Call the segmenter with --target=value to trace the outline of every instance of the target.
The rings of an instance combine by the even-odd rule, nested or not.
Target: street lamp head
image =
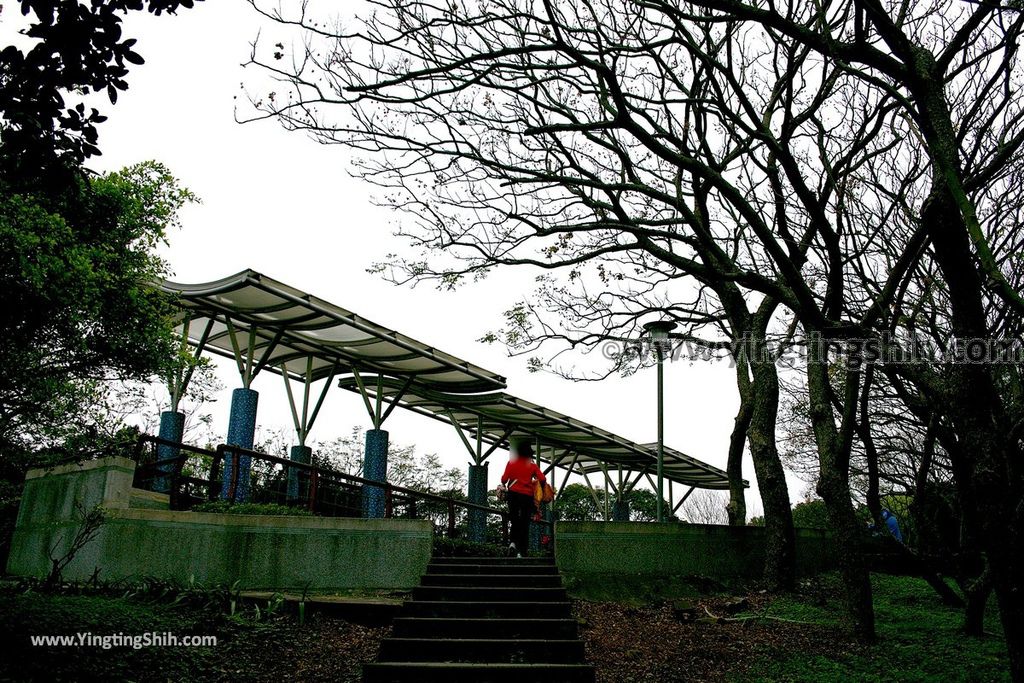
[[[643,324],[643,328],[649,337],[656,342],[662,342],[667,341],[669,337],[669,333],[678,326],[675,322],[667,320],[657,320]]]

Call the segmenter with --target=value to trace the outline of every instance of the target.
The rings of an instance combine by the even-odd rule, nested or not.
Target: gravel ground
[[[278,619],[266,627],[249,632],[216,648],[209,674],[211,680],[259,683],[278,683],[282,681],[355,683],[361,680],[361,665],[376,658],[381,640],[387,636],[391,627],[374,627],[355,624],[332,618],[316,615],[302,628],[291,618]]]
[[[846,636],[834,629],[813,625],[761,620],[725,621],[731,612],[757,612],[767,599],[763,594],[740,598],[697,599],[647,607],[634,607],[613,603],[576,602],[573,610],[581,625],[580,632],[586,644],[587,660],[596,666],[598,683],[717,681],[744,677],[744,673],[756,671],[758,661],[776,651],[801,651],[826,655],[837,654],[855,647]]]

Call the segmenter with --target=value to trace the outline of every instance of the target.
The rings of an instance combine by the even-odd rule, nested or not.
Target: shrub
[[[472,542],[467,540],[441,537],[435,537],[433,545],[433,556],[438,557],[497,557],[506,555],[504,549],[498,545]]]
[[[271,503],[261,503],[233,502],[221,500],[217,500],[199,504],[193,507],[191,511],[246,515],[302,516],[312,516],[312,512],[305,508],[295,507]]]

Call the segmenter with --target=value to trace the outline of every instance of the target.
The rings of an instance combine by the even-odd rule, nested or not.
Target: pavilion
[[[384,482],[386,478],[389,434],[382,426],[397,406],[453,425],[469,454],[468,499],[485,505],[487,493],[487,460],[491,453],[525,439],[534,444],[538,460],[555,481],[558,468],[565,471],[557,490],[560,494],[570,474],[581,475],[598,502],[590,476],[601,477],[614,498],[612,510],[605,509],[606,518],[629,520],[626,494],[644,478],[654,486],[652,476],[657,470],[656,444],[637,443],[585,422],[506,393],[506,378],[375,323],[344,308],[248,269],[221,280],[201,284],[161,283],[162,290],[175,296],[182,341],[198,356],[205,353],[234,359],[242,385],[233,390],[226,444],[252,449],[259,394],[250,385],[259,372],[268,371],[282,377],[295,428],[296,442],[289,455],[294,462],[310,463],[312,452],[306,441],[331,386],[336,385],[361,395],[372,426],[366,433],[363,478]],[[728,489],[727,473],[674,449],[664,448],[663,470],[671,509],[675,511],[695,488]],[[183,435],[184,417],[179,408],[192,372],[184,367],[169,379],[170,409],[161,415],[160,438],[180,444]],[[236,496],[244,500],[248,494],[250,462],[240,458]],[[484,514],[470,514],[470,537],[483,536]],[[383,500],[377,500],[368,507],[367,516],[383,516]],[[673,483],[687,489],[676,502]],[[225,462],[225,482],[232,476]]]

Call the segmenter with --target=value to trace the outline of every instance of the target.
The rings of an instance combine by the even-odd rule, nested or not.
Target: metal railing
[[[363,517],[363,488],[383,491],[384,517],[431,519],[437,531],[451,538],[464,537],[471,511],[481,511],[485,515],[488,540],[508,543],[508,511],[434,493],[377,481],[236,446],[221,444],[213,450],[170,441],[149,435],[140,435],[136,443],[134,457],[136,464],[134,487],[169,494],[171,510],[188,510],[200,503],[222,499],[235,502],[239,491],[242,458],[249,458],[249,503],[273,503],[304,508],[319,516]],[[224,471],[231,473],[225,489],[223,475]]]

